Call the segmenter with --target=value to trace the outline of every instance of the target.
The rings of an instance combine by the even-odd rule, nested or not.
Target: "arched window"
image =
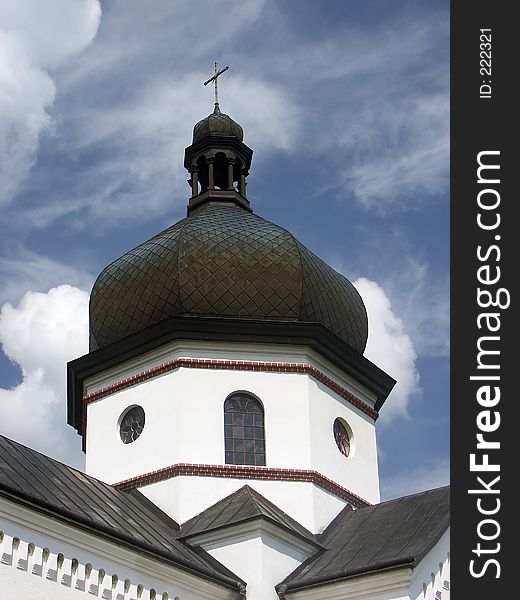
[[[262,404],[253,397],[245,393],[234,393],[226,399],[224,406],[225,446],[225,464],[252,465],[260,466],[265,465],[265,445],[264,414]]]

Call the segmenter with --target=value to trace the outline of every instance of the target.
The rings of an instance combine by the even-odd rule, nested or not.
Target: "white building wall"
[[[266,467],[315,470],[370,502],[378,501],[379,493],[374,421],[309,374],[189,368],[181,367],[89,403],[87,409],[86,472],[111,484],[180,463],[225,465],[223,408],[225,399],[233,392],[246,391],[257,397],[265,407]],[[371,406],[375,400],[348,376],[314,353],[302,347],[276,347],[272,345],[186,343],[168,346],[88,379],[85,392],[90,393],[113,384],[122,379],[179,357],[310,364]],[[323,529],[344,505],[343,501],[312,485],[302,497],[294,494],[295,482],[276,481],[272,485],[250,481],[250,485],[262,493],[268,488],[267,497],[315,532]],[[155,484],[162,489],[156,495],[148,485],[145,493],[178,521],[182,522],[243,485],[244,480],[229,484],[213,478],[200,485],[196,482],[175,484],[164,494],[164,483]],[[132,444],[123,444],[119,435],[119,420],[124,411],[133,405],[140,405],[145,409],[146,423],[142,435]],[[355,451],[346,459],[336,447],[332,430],[334,419],[342,416],[353,430]]]
[[[414,570],[409,592],[410,600],[450,600],[450,530],[448,529],[445,533]]]
[[[327,584],[306,588],[296,591],[286,593],[286,600],[410,600],[408,588],[412,572],[411,568],[400,568],[357,577]]]
[[[313,533],[317,534],[322,533],[329,524],[339,513],[345,507],[347,503],[336,496],[314,485],[312,490],[313,496],[313,526],[307,526]]]
[[[263,593],[264,591],[261,579],[262,575],[262,549],[260,539],[258,538],[247,539],[222,547],[217,547],[213,549],[206,549],[211,555],[231,569],[231,563],[242,572],[239,576],[248,582],[247,591],[247,596],[248,600],[259,600],[264,597]]]
[[[305,469],[312,468],[309,443],[310,431],[307,385],[308,375],[181,368],[93,402],[88,405],[87,451],[86,472],[110,484],[178,463],[190,463],[220,465],[225,464],[224,443],[224,400],[235,391],[248,391],[260,399],[265,411],[266,466]],[[119,435],[119,417],[129,407],[137,404],[144,408],[146,419],[144,431],[136,441],[130,444],[123,444]]]
[[[181,476],[141,487],[140,491],[165,512],[181,524],[247,484],[273,503],[313,533],[320,533],[344,507],[347,503],[309,482],[284,482],[263,480],[195,477]]]
[[[380,499],[376,441],[375,429],[373,420],[319,381],[309,376],[308,380],[309,418],[311,426],[310,444],[312,468],[355,493],[371,503],[378,503]],[[352,430],[350,455],[346,457],[338,450],[333,434],[333,424],[337,417],[344,419]]]
[[[278,600],[275,586],[308,558],[309,554],[299,550],[266,532],[259,532],[240,536],[225,541],[210,544],[202,543],[203,548],[220,562],[225,565],[247,582],[247,600]]]

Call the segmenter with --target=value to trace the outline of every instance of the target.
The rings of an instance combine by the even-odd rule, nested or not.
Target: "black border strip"
[[[306,345],[321,354],[376,394],[377,398],[375,408],[378,412],[395,384],[395,380],[363,356],[339,339],[320,324],[312,323],[180,316],[166,319],[146,329],[68,363],[67,368],[67,409],[68,421],[81,435],[83,424],[83,381],[88,377],[175,340],[193,340],[239,342],[255,342]]]
[[[451,258],[451,351],[452,527],[451,590],[454,598],[470,598],[474,600],[508,597],[517,586],[516,547],[513,541],[513,526],[518,518],[512,513],[516,503],[515,483],[517,468],[508,468],[507,459],[518,455],[517,445],[513,445],[517,398],[515,383],[518,325],[513,322],[516,303],[518,239],[516,212],[519,192],[514,189],[519,169],[517,162],[516,133],[518,126],[517,87],[518,28],[513,3],[476,0],[458,0],[451,3],[452,40],[451,45]],[[479,288],[488,290],[494,297],[501,287],[511,293],[511,306],[485,308],[479,300]],[[479,449],[477,435],[482,433],[483,418],[495,423],[499,413],[500,426],[483,434],[486,440],[500,443],[500,449]],[[479,192],[490,187],[500,194],[500,205],[492,211],[479,207]],[[482,406],[477,395],[487,384],[494,393],[495,386],[500,387],[501,400],[494,408]],[[492,333],[481,317],[483,313],[496,313],[500,322],[499,329]],[[484,171],[479,183],[478,158],[480,152],[488,153],[480,162],[499,165],[500,169]],[[471,455],[479,465],[486,461],[499,467],[499,471],[471,470]],[[489,225],[500,214],[500,227],[487,230],[478,224],[479,212]],[[500,281],[495,284],[483,283],[486,272],[478,269],[489,264],[489,277],[494,279],[500,267]],[[478,355],[484,344],[487,349],[499,352],[479,361]],[[501,379],[493,381],[469,379],[497,375]],[[483,336],[494,336],[498,339],[483,341]],[[486,200],[492,201],[494,192],[488,192]],[[490,487],[485,489],[479,478]],[[497,475],[500,480],[490,485]],[[490,370],[489,364],[499,365]]]

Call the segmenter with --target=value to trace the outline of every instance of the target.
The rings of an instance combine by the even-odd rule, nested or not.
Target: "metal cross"
[[[214,64],[214,75],[204,83],[205,86],[214,81],[215,103],[218,104],[218,77],[230,68],[227,66],[220,70],[218,70],[218,65],[216,61]]]

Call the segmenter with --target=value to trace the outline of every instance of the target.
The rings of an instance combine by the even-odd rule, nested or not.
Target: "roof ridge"
[[[235,491],[199,513],[181,525],[181,529],[178,537],[182,539],[236,525],[257,519],[264,519],[311,543],[320,545],[315,535],[258,491],[246,484]],[[227,505],[231,508],[226,513]]]
[[[265,504],[268,508],[272,510],[274,509],[279,512],[283,514],[288,519],[292,522],[296,523],[299,527],[307,531],[314,538],[316,537],[295,519],[264,496],[259,492],[253,488],[248,485],[250,495],[253,497],[256,505],[257,501],[260,505]],[[266,515],[264,516],[268,517],[271,515]]]
[[[244,493],[248,496],[250,500],[258,511],[260,516],[262,515],[261,506],[261,500],[263,497],[247,484],[243,486]]]
[[[227,501],[233,496],[238,494],[242,492],[247,485],[245,485],[217,501],[213,504],[199,512],[185,521],[180,525],[180,530],[179,532],[182,536],[182,530],[187,528],[186,527],[200,517],[205,513],[211,509],[215,508]]]
[[[260,506],[262,509],[265,505],[270,512],[278,512],[288,519],[290,525],[292,525],[291,530],[300,529],[300,536],[305,531],[305,536],[314,541],[317,542],[316,535],[311,532],[294,518],[263,495],[257,490],[246,484],[244,487],[246,487],[249,494],[256,506]],[[274,515],[261,513],[262,516],[278,524],[283,527],[288,528],[288,525],[275,518],[276,514]]]
[[[450,489],[450,484],[445,484],[447,485],[439,486],[434,488],[422,490],[417,492],[415,492],[398,497],[388,499],[373,505],[374,506],[379,506],[393,501],[398,500],[429,494],[436,491],[444,489]]]

